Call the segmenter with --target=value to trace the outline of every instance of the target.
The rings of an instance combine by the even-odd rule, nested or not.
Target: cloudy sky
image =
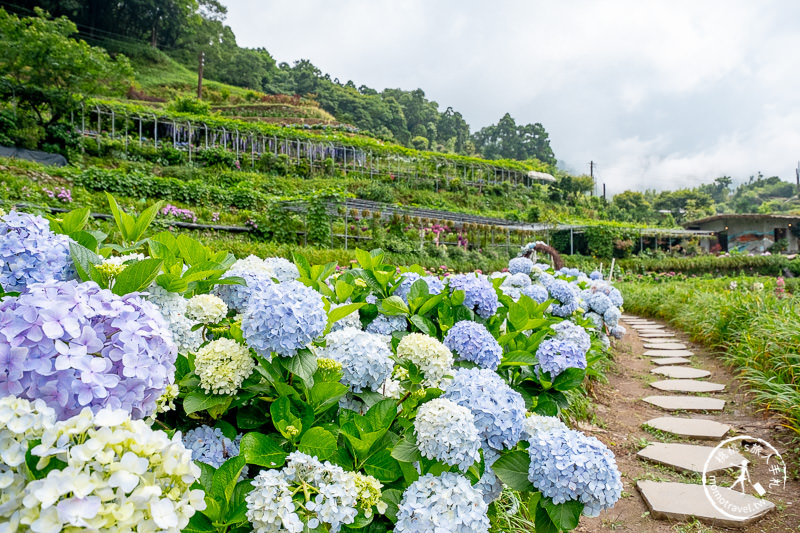
[[[725,174],[740,182],[759,171],[794,182],[800,152],[800,2],[793,0],[564,0],[556,2],[543,0],[327,0],[227,0],[229,23],[242,46],[267,48],[278,62],[308,59],[332,77],[374,87],[421,88],[444,109],[449,105],[461,112],[474,131],[510,112],[518,123],[541,122],[549,133],[555,155],[573,172],[588,173],[589,161],[597,162],[597,175],[612,194],[627,189],[672,189],[707,182]]]

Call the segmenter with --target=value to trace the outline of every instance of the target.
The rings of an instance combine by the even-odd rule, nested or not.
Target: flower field
[[[597,439],[569,428],[563,421],[573,399],[601,375],[612,337],[621,337],[621,293],[596,272],[552,268],[523,257],[511,259],[505,272],[438,275],[417,266],[389,265],[382,251],[358,251],[352,268],[311,264],[305,259],[242,257],[212,249],[183,234],[149,231],[161,205],[155,204],[136,216],[125,212],[108,196],[115,224],[104,231],[88,228],[89,209],[76,210],[51,220],[13,210],[0,216],[0,532],[114,531],[265,532],[410,532],[565,531],[576,528],[581,515],[596,516],[621,498],[622,484],[613,453]]]
[[[796,350],[800,340],[800,323],[797,297],[787,291],[784,278],[742,277],[699,280],[701,279],[650,283],[621,283],[620,288],[625,294],[627,311],[667,319],[702,343],[719,349],[724,360],[738,371],[740,377],[753,392],[755,400],[763,410],[778,415],[787,427],[800,434],[800,356]]]

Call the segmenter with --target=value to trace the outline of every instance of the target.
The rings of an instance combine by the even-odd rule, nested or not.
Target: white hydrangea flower
[[[327,523],[330,531],[340,531],[341,525],[353,523],[358,512],[356,508],[365,490],[364,483],[356,484],[355,473],[345,471],[340,467],[300,452],[292,452],[287,458],[286,466],[280,470],[265,470],[260,472],[253,481],[254,489],[246,498],[247,506],[247,516],[257,533],[288,532],[299,533],[304,530],[304,521],[311,530]],[[291,497],[302,485],[305,498],[304,510],[298,508]],[[366,497],[370,497],[368,488]]]
[[[179,294],[167,291],[154,283],[148,289],[147,300],[156,305],[169,326],[174,341],[178,348],[179,353],[185,354],[196,351],[201,345],[203,341],[201,330],[191,331],[195,324],[186,315],[187,300]]]
[[[466,471],[470,466],[480,459],[480,443],[479,432],[475,424],[475,418],[469,408],[461,406],[445,398],[436,398],[421,405],[418,409],[414,424],[417,446],[424,457],[442,461],[450,465],[459,467],[462,471]]]
[[[67,465],[49,471],[43,479],[33,480],[12,465],[16,457],[3,455],[0,469],[0,521],[8,531],[52,532],[85,530],[94,531],[160,531],[175,533],[186,527],[194,511],[205,509],[204,492],[189,488],[200,477],[200,469],[191,461],[191,452],[184,447],[179,432],[171,439],[162,431],[153,431],[143,420],[132,420],[125,410],[102,409],[95,416],[88,407],[74,417],[56,422],[55,413],[38,400],[32,403],[12,397],[4,397],[0,401],[0,438],[7,452],[11,440],[28,448],[29,443],[37,439],[41,442],[31,449],[31,454],[40,458],[36,467],[41,470],[56,458]]]
[[[228,307],[221,298],[212,294],[201,294],[194,296],[188,300],[186,307],[186,316],[190,319],[196,322],[206,324],[216,324],[225,318],[228,312]]]
[[[529,440],[534,437],[540,432],[545,432],[554,429],[569,429],[561,420],[556,417],[539,415],[535,413],[529,413],[523,422],[522,437],[523,440]]]
[[[397,347],[397,357],[411,362],[419,368],[425,376],[424,385],[430,387],[441,387],[447,375],[451,372],[453,363],[453,355],[447,347],[435,338],[421,333],[410,333],[402,338]]]
[[[195,359],[195,371],[199,378],[201,387],[207,392],[211,392],[215,394],[236,394],[243,381],[252,373],[255,363],[248,348],[231,339],[221,338],[212,341],[198,350]]]

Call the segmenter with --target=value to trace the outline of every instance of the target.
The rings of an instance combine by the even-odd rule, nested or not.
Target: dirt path
[[[696,441],[659,432],[651,433],[642,428],[643,423],[653,418],[672,414],[640,401],[642,397],[663,394],[647,384],[662,378],[649,374],[654,365],[645,355],[642,340],[633,328],[627,326],[628,334],[615,345],[615,366],[608,374],[609,382],[596,388],[596,418],[594,426],[579,428],[588,434],[596,436],[613,450],[623,477],[624,495],[613,509],[604,512],[597,518],[582,518],[578,532],[622,531],[656,533],[689,533],[733,531],[729,529],[685,522],[670,522],[651,518],[645,503],[636,487],[638,480],[671,481],[686,483],[701,483],[700,474],[680,474],[668,467],[654,465],[637,458],[636,454],[650,442],[681,442],[715,446],[718,441]],[[748,403],[746,391],[715,356],[701,346],[690,342],[684,333],[668,327],[676,336],[676,342],[685,343],[695,354],[690,365],[711,371],[711,381],[728,385],[725,392],[708,395],[728,401],[723,412],[717,413],[677,414],[725,422],[733,427],[732,435],[747,435],[766,440],[776,447],[787,463],[789,480],[784,491],[779,494],[771,493],[766,497],[776,505],[777,509],[758,522],[738,531],[747,533],[776,532],[800,532],[800,464],[796,442],[792,450],[792,434],[773,421],[755,413]]]

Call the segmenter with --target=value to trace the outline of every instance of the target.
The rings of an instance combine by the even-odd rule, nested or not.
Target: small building
[[[789,253],[798,253],[798,234],[800,234],[800,216],[788,215],[748,214],[721,214],[683,223],[684,227],[690,230],[701,230],[715,232],[717,243],[706,241],[702,245],[710,247],[705,251],[717,251],[717,244],[719,251],[734,251],[753,253],[762,253],[768,251],[771,246],[782,239],[786,241],[785,251]]]

